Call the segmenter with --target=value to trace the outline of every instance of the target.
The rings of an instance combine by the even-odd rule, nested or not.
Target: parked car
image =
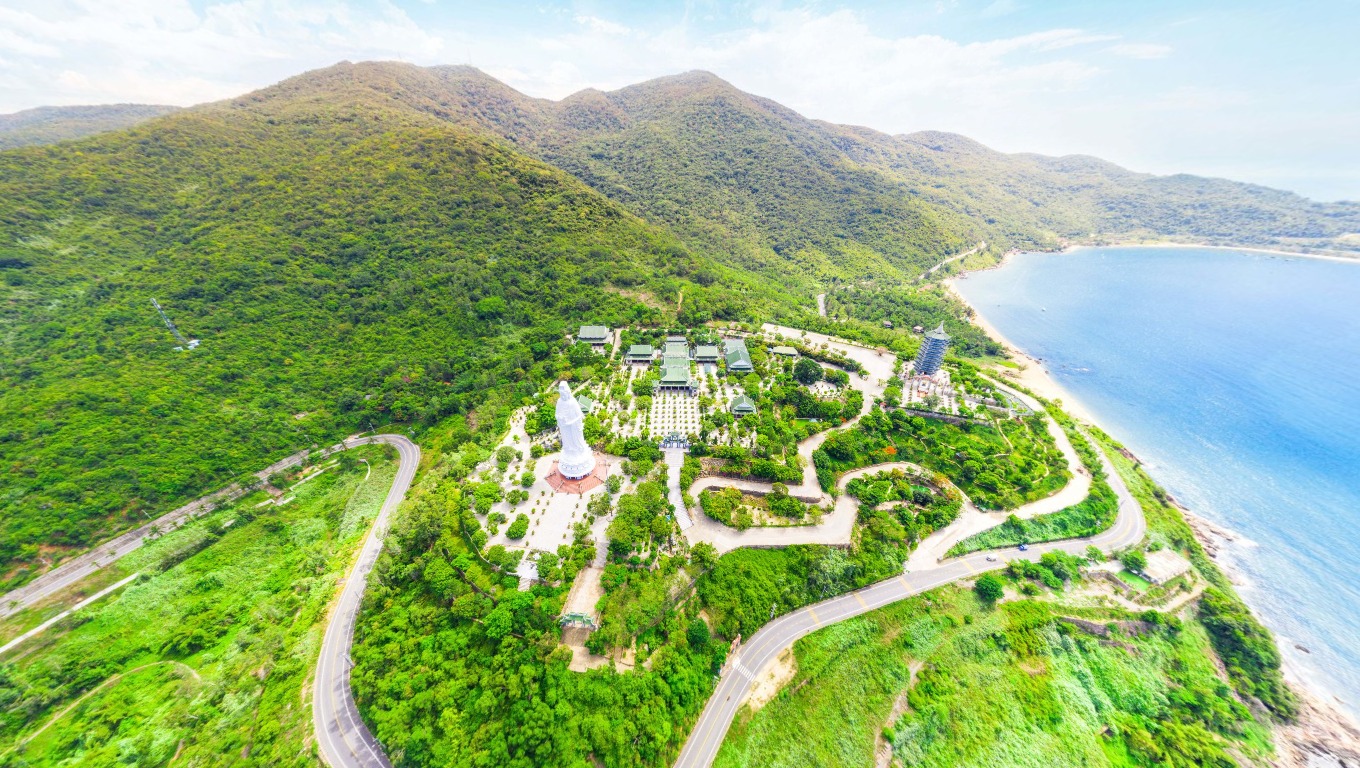
[[[1026,551],[1029,549],[1028,548],[1027,544],[1021,543],[1018,548],[1021,551]]]

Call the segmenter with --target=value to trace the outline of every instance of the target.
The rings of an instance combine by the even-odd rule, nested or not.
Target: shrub
[[[994,603],[1004,596],[1004,585],[996,575],[988,573],[981,576],[975,583],[974,590],[979,599],[984,603],[990,605]]]
[[[529,519],[527,515],[523,514],[519,514],[511,524],[507,530],[507,535],[510,539],[517,540],[522,539],[527,533],[529,526]]]

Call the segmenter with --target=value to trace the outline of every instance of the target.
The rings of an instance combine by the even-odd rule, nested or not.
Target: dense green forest
[[[909,277],[976,242],[978,226],[968,218],[902,193],[898,180],[848,160],[828,140],[808,136],[806,120],[702,72],[654,80],[608,94],[586,91],[559,102],[533,99],[470,67],[421,68],[393,63],[340,64],[293,78],[252,96],[256,108],[268,111],[301,98],[322,99],[379,98],[501,141],[562,168],[640,216],[668,227],[691,246],[741,270],[758,273],[799,291],[810,301],[816,281],[881,276]]]
[[[954,519],[960,500],[902,476],[872,475],[846,489],[860,504],[852,546],[738,550],[722,555],[676,538],[654,446],[618,441],[640,483],[589,513],[616,511],[594,651],[632,652],[636,666],[570,672],[557,620],[573,578],[595,553],[585,528],[541,565],[547,582],[521,593],[511,572],[520,552],[490,547],[472,512],[501,498],[495,483],[467,483],[469,468],[489,456],[512,408],[537,401],[531,432],[549,428],[548,384],[597,374],[593,353],[566,340],[580,323],[643,327],[636,337],[654,339],[666,328],[779,319],[911,355],[910,325],[946,324],[958,355],[986,358],[1001,351],[967,320],[966,308],[917,278],[923,270],[985,238],[997,248],[1054,244],[1077,233],[1152,234],[1321,247],[1360,218],[1355,210],[1215,180],[1145,178],[1095,161],[1000,155],[940,136],[891,137],[815,122],[701,72],[550,102],[528,98],[470,68],[344,63],[244,96],[74,142],[0,151],[0,590],[23,583],[52,562],[298,450],[378,427],[418,436],[427,460],[376,567],[355,636],[353,684],[364,717],[397,765],[669,765],[711,690],[731,637],[750,635],[772,616],[893,575],[918,539]],[[110,569],[146,569],[116,601],[63,622],[27,657],[0,667],[0,734],[14,744],[81,691],[109,686],[0,764],[167,763],[183,739],[190,755],[244,754],[269,765],[309,764],[303,690],[326,601],[392,467],[375,451],[370,482],[348,456],[286,507],[254,508],[255,497],[151,544]],[[1135,642],[1151,685],[1089,676],[1082,670],[1128,672],[1120,651],[1074,634],[1052,614],[978,604],[969,592],[946,590],[841,628],[819,652],[828,681],[845,677],[840,661],[864,660],[877,707],[905,672],[896,665],[908,651],[933,659],[908,713],[883,735],[901,760],[990,760],[978,730],[952,741],[948,714],[995,694],[1034,705],[1042,723],[1009,706],[985,726],[1077,733],[1053,703],[1076,680],[1102,716],[1079,718],[1091,739],[1110,727],[1123,739],[1104,751],[1127,762],[1217,762],[1225,746],[1264,750],[1259,729],[1228,691],[1286,718],[1296,711],[1273,643],[1148,481],[1138,488],[1158,540],[1188,556],[1212,583],[1194,625],[1162,627]],[[845,470],[886,461],[913,461],[946,476],[982,507],[1002,510],[1054,492],[1069,476],[1041,417],[955,424],[875,407],[855,427],[833,433],[813,457],[825,489]],[[714,451],[732,472],[793,482],[802,471],[778,460],[799,437],[859,411],[858,393],[823,401],[783,377],[758,396],[757,451]],[[1055,535],[1100,521],[1110,508],[1103,482],[1083,505],[993,536]],[[778,742],[754,725],[722,754],[728,764],[769,764]],[[1077,566],[1057,560],[1020,576],[1062,590]],[[182,352],[155,312],[153,297],[199,347]],[[813,734],[837,743],[883,726],[857,714],[844,734]],[[882,615],[915,628],[875,650]],[[813,709],[794,702],[778,723],[802,723]],[[816,513],[775,493],[789,520]],[[1227,667],[1226,682],[1211,682],[1210,646]],[[826,290],[831,317],[813,316],[813,294]],[[524,515],[503,522],[523,536]]]
[[[957,425],[916,415],[905,409],[885,412],[876,406],[852,428],[833,432],[812,457],[823,489],[833,488],[836,476],[850,469],[888,461],[910,461],[946,475],[982,509],[1012,509],[1027,502],[1050,495],[1065,484],[1070,477],[1065,461],[1045,426],[1043,416],[1035,413],[1025,420],[984,423],[963,422]]]
[[[665,612],[638,640],[648,648],[647,665],[621,674],[608,667],[581,674],[567,670],[572,651],[561,646],[557,620],[571,580],[518,592],[517,581],[481,558],[468,539],[474,489],[462,481],[468,472],[458,459],[468,448],[452,453],[423,476],[396,520],[365,596],[365,607],[356,630],[353,682],[359,707],[396,766],[590,766],[592,756],[608,766],[659,766],[669,764],[712,688],[712,679],[725,657],[726,645],[712,641],[694,606]],[[670,578],[685,563],[685,557],[664,559],[661,569],[636,571],[643,578]],[[635,522],[647,528],[653,519],[668,523],[655,505],[638,504]],[[558,551],[564,560],[572,556],[570,544]]]

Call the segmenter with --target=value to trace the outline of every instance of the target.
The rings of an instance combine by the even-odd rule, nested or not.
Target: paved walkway
[[[983,512],[960,491],[965,503],[958,518],[944,530],[949,537],[931,536],[919,544],[906,567],[918,571],[942,560],[953,543],[1003,523],[1010,514],[1024,519],[1055,512],[1081,502],[1090,494],[1091,480],[1065,431],[1047,414],[1044,420],[1073,477],[1056,493],[1009,511]],[[743,532],[707,517],[701,510],[692,510],[693,525],[682,530],[691,543],[706,542],[712,544],[720,554],[741,547],[773,547],[806,544],[846,545],[851,541],[858,502],[841,494],[818,526],[751,527]],[[862,392],[865,401],[860,413],[840,427],[822,431],[798,443],[798,454],[804,461],[803,483],[788,486],[790,494],[808,503],[827,504],[831,501],[821,490],[811,456],[835,429],[851,428],[874,404],[893,375],[895,356],[819,334],[766,323],[763,330],[819,346],[823,344],[859,362],[866,370],[867,376],[851,376],[851,385]],[[696,501],[702,490],[728,488],[768,494],[773,483],[757,479],[718,477],[699,478],[687,491]],[[854,470],[843,475],[836,486],[841,490],[850,479],[894,468],[930,472],[908,462],[892,462]],[[996,385],[1042,413],[1042,406],[1029,396],[994,381]],[[672,496],[677,496],[678,471],[672,480]]]
[[[670,503],[674,506],[676,519],[682,533],[695,525],[685,505],[682,492],[680,488],[680,476],[686,452],[682,449],[676,448],[668,448],[663,451],[667,467],[669,492],[668,496]]]
[[[675,765],[679,768],[704,768],[711,765],[737,712],[763,669],[798,639],[822,627],[849,619],[944,585],[1003,567],[1008,561],[1019,559],[1037,560],[1045,552],[1057,550],[1080,555],[1092,544],[1108,552],[1139,543],[1147,531],[1141,508],[1102,452],[1100,460],[1118,499],[1118,514],[1114,526],[1094,537],[1031,545],[1024,553],[1015,548],[975,553],[934,565],[923,570],[886,579],[876,584],[785,614],[758,630],[729,660],[714,691],[691,732]],[[951,537],[948,528],[932,536]]]
[[[138,577],[140,573],[133,574],[103,589],[68,609],[63,611],[17,637],[0,647],[0,656],[32,637],[36,636],[68,616],[94,603],[111,593],[127,585]]]

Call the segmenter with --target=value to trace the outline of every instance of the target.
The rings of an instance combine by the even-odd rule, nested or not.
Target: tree
[[[989,605],[993,604],[1004,596],[1004,586],[1001,580],[993,574],[985,574],[977,580],[974,586],[975,593],[982,602]]]
[[[1141,573],[1147,568],[1147,560],[1146,556],[1142,551],[1135,549],[1130,549],[1121,554],[1120,559],[1125,568],[1131,571]]]
[[[701,567],[706,569],[712,567],[717,560],[717,553],[716,549],[712,544],[705,542],[699,542],[692,547],[691,552],[691,557],[693,562]]]
[[[797,362],[794,367],[793,374],[795,379],[801,383],[809,385],[821,380],[823,375],[821,366],[810,358],[802,357]]]
[[[483,319],[488,319],[497,318],[503,315],[507,309],[507,305],[504,299],[498,296],[492,296],[481,299],[477,302],[475,308],[478,316]]]
[[[710,632],[707,626],[702,619],[696,617],[691,621],[686,634],[690,648],[697,651],[702,651],[706,649],[710,640]]]
[[[511,539],[517,540],[523,538],[528,531],[529,523],[529,519],[527,515],[523,514],[519,514],[511,524],[507,530],[507,536]]]

